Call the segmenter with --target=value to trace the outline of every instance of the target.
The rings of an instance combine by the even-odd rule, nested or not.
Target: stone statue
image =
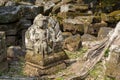
[[[62,32],[60,31],[59,24],[56,19],[54,19],[51,17],[44,16],[40,14],[34,19],[33,25],[28,29],[28,31],[26,33],[26,40],[25,38],[26,48],[29,49],[30,49],[34,51],[34,54],[42,54],[43,58],[44,58],[46,54],[47,55],[51,53],[54,53],[54,51],[56,52],[58,47],[55,45],[58,45],[61,41],[62,43],[63,38],[62,36]]]
[[[62,32],[60,30],[58,21],[53,17],[45,16],[44,16],[40,14],[38,15],[37,15],[33,22],[33,25],[30,26],[28,30],[27,30],[25,34],[26,56],[25,55],[26,63],[24,69],[24,73],[29,76],[39,76],[45,74],[50,74],[62,69],[66,68],[66,63],[65,65],[64,60],[68,58],[64,51],[62,49],[62,39],[63,41]]]

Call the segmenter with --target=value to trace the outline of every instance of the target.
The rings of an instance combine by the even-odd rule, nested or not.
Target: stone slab
[[[27,60],[25,61],[31,62],[38,65],[45,66],[52,64],[56,62],[62,61],[68,58],[66,54],[64,53],[66,52],[60,52],[52,54],[49,54],[47,57],[46,55],[44,59],[43,59],[41,54],[35,54],[32,52],[28,52],[26,55],[25,59]]]
[[[43,67],[32,63],[26,63],[26,66],[24,68],[24,73],[28,76],[38,76],[48,74],[46,75],[51,74],[52,74],[66,68],[66,64],[63,62],[61,62],[57,63],[51,65],[53,66],[47,67],[41,68]],[[46,69],[45,70],[45,68],[46,68]]]

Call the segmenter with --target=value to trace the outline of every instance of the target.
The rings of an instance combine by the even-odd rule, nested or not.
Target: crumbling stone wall
[[[6,46],[6,42],[5,39],[6,41],[5,32],[0,31],[0,73],[1,73],[8,69],[7,56]]]

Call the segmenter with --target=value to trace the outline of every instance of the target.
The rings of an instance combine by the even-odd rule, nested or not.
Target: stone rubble
[[[49,54],[48,55],[52,53],[57,53],[45,59],[46,61],[42,63],[39,64],[43,64],[47,65],[51,64],[55,62],[64,61],[62,60],[66,59],[66,55],[62,52],[62,50],[66,49],[71,52],[80,50],[80,48],[85,47],[92,48],[92,46],[97,44],[98,43],[93,41],[95,40],[99,41],[98,42],[104,38],[106,38],[108,33],[113,29],[115,25],[120,19],[119,14],[119,10],[109,13],[101,13],[100,15],[99,10],[97,15],[95,12],[95,7],[97,3],[93,1],[93,2],[89,3],[88,4],[86,0],[13,0],[0,0],[0,32],[4,30],[6,39],[4,40],[6,43],[6,51],[5,49],[7,55],[5,57],[1,56],[0,62],[4,65],[2,66],[0,64],[1,72],[3,66],[7,68],[8,66],[7,62],[2,63],[2,59],[7,57],[10,58],[10,57],[15,58],[19,56],[27,54],[24,52],[26,52],[31,55],[25,55],[31,57],[30,61],[37,62],[33,59],[39,58],[41,59],[39,55],[33,55],[33,52],[28,50],[27,52],[26,47],[32,49],[33,49],[33,45],[32,41],[28,40],[27,47],[25,44],[27,43],[25,42],[26,36],[28,31],[32,36],[32,29],[34,33],[34,29],[37,34],[44,34],[45,30],[41,29],[37,29],[39,24],[40,26],[42,23],[46,26],[56,26],[55,28],[47,27],[48,33],[50,30],[49,36],[58,36],[57,40],[56,37],[52,37],[49,41],[50,41],[47,45],[49,50]],[[40,14],[41,14],[46,18],[47,18],[48,22],[43,23],[40,17],[36,20],[35,21],[36,17]],[[38,42],[34,44],[36,50],[32,50],[36,53],[38,53],[38,46],[42,43]],[[40,70],[37,68],[31,67],[31,65],[30,64],[26,62],[27,67],[25,68],[29,68],[34,70]],[[60,69],[66,68],[66,64],[61,62],[61,64],[57,66],[61,68]],[[43,73],[49,73],[53,69],[58,68],[54,66],[56,68],[51,68],[47,71],[44,70]],[[45,37],[40,35],[39,35],[39,38],[37,38],[33,36],[32,39],[36,38],[36,41],[41,37]],[[114,53],[118,60],[118,56],[115,51]],[[116,74],[118,76],[116,72],[114,75],[113,73],[113,78]],[[30,74],[34,75],[34,72]],[[36,64],[40,67],[41,65]],[[53,46],[52,43],[55,42]],[[30,63],[29,59],[25,59],[29,61]],[[58,53],[61,51],[62,53]],[[119,61],[114,60],[117,62]],[[37,74],[39,74],[39,71],[38,72]],[[33,27],[33,29],[30,28]],[[28,72],[30,71],[29,69]]]

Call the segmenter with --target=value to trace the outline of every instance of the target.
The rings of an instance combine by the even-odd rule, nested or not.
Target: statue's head
[[[46,24],[47,26],[47,17],[42,15],[43,14],[40,14],[36,16],[33,22],[33,24],[37,25],[39,28],[43,29],[47,27]]]

